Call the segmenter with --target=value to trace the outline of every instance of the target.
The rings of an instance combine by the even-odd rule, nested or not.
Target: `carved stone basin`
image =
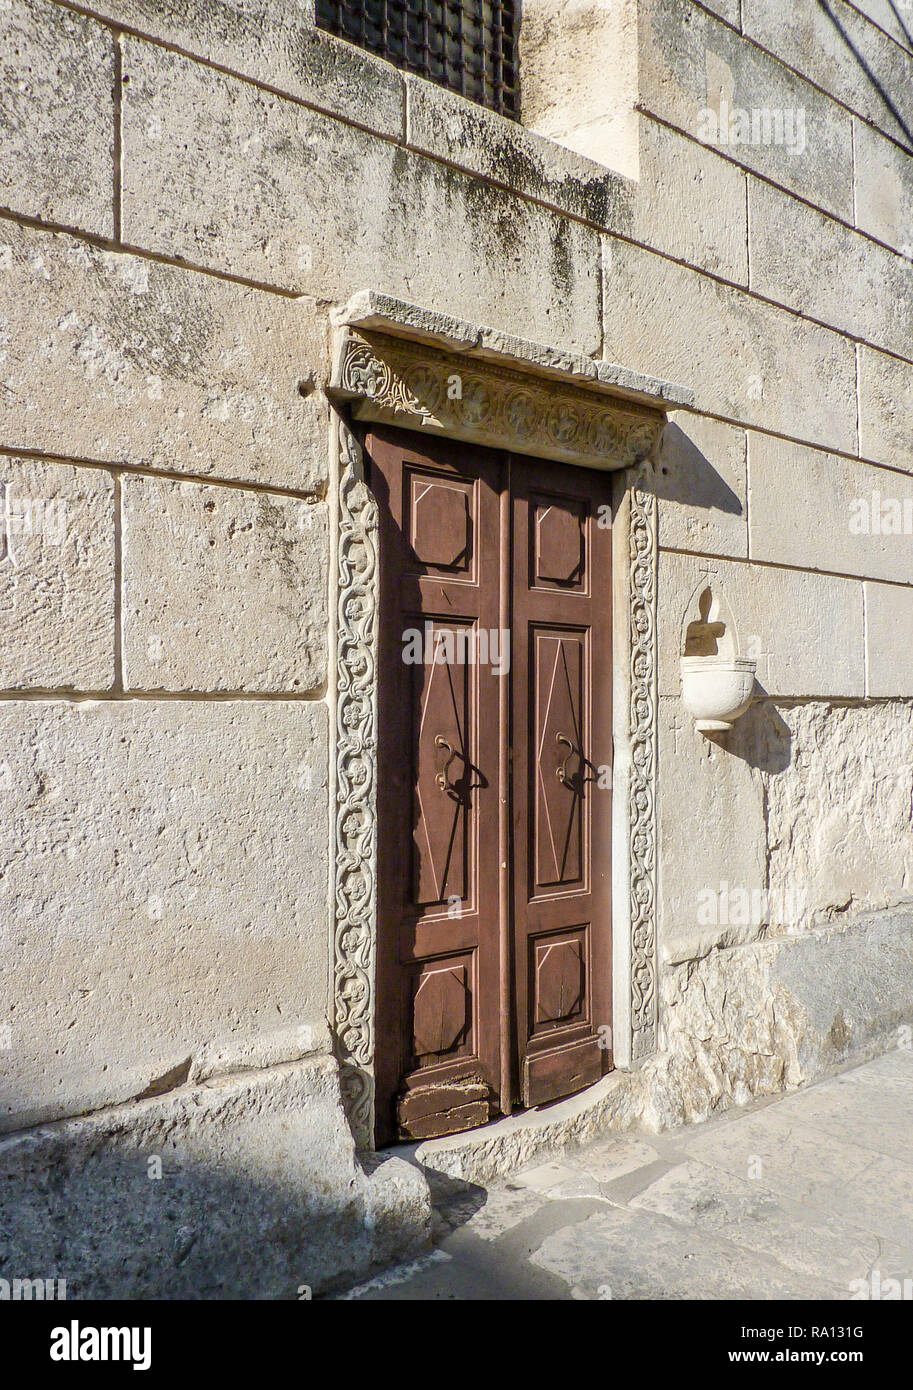
[[[693,656],[681,658],[682,695],[684,704],[695,720],[696,728],[702,732],[725,731],[745,712],[751,703],[757,661],[747,658],[723,656]]]

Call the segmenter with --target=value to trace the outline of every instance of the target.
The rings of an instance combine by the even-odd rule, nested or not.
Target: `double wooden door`
[[[376,1022],[377,1143],[450,1133],[578,1091],[611,1068],[611,492],[608,475],[377,426],[365,441],[380,518],[377,1017]]]

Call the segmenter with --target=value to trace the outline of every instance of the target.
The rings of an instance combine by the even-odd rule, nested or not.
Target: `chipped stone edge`
[[[513,367],[526,373],[557,379],[664,411],[672,408],[695,409],[695,394],[690,389],[662,379],[651,377],[617,364],[601,361],[510,335],[493,328],[477,325],[370,290],[358,291],[333,317],[334,326],[389,334],[476,359]]]

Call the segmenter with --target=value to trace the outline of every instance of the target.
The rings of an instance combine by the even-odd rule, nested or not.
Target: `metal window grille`
[[[515,64],[515,0],[444,0],[443,4],[429,0],[315,0],[318,27],[382,57],[402,69],[431,80],[507,117],[517,118],[517,90]]]

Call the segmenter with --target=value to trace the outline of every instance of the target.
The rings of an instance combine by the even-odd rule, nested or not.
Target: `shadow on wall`
[[[728,753],[763,773],[779,773],[790,767],[792,737],[790,729],[763,687],[755,681],[755,702],[728,732],[705,735]]]
[[[909,144],[913,147],[913,132],[862,54],[845,28],[834,8],[828,0],[818,0],[819,7],[827,17],[869,81],[903,132]],[[903,17],[895,0],[888,0],[891,9],[911,47],[913,47],[913,33],[910,26]]]
[[[728,485],[689,436],[676,423],[668,423],[663,430],[660,462],[651,479],[656,498],[704,510],[717,510],[729,515],[741,516],[743,509],[739,497]]]

